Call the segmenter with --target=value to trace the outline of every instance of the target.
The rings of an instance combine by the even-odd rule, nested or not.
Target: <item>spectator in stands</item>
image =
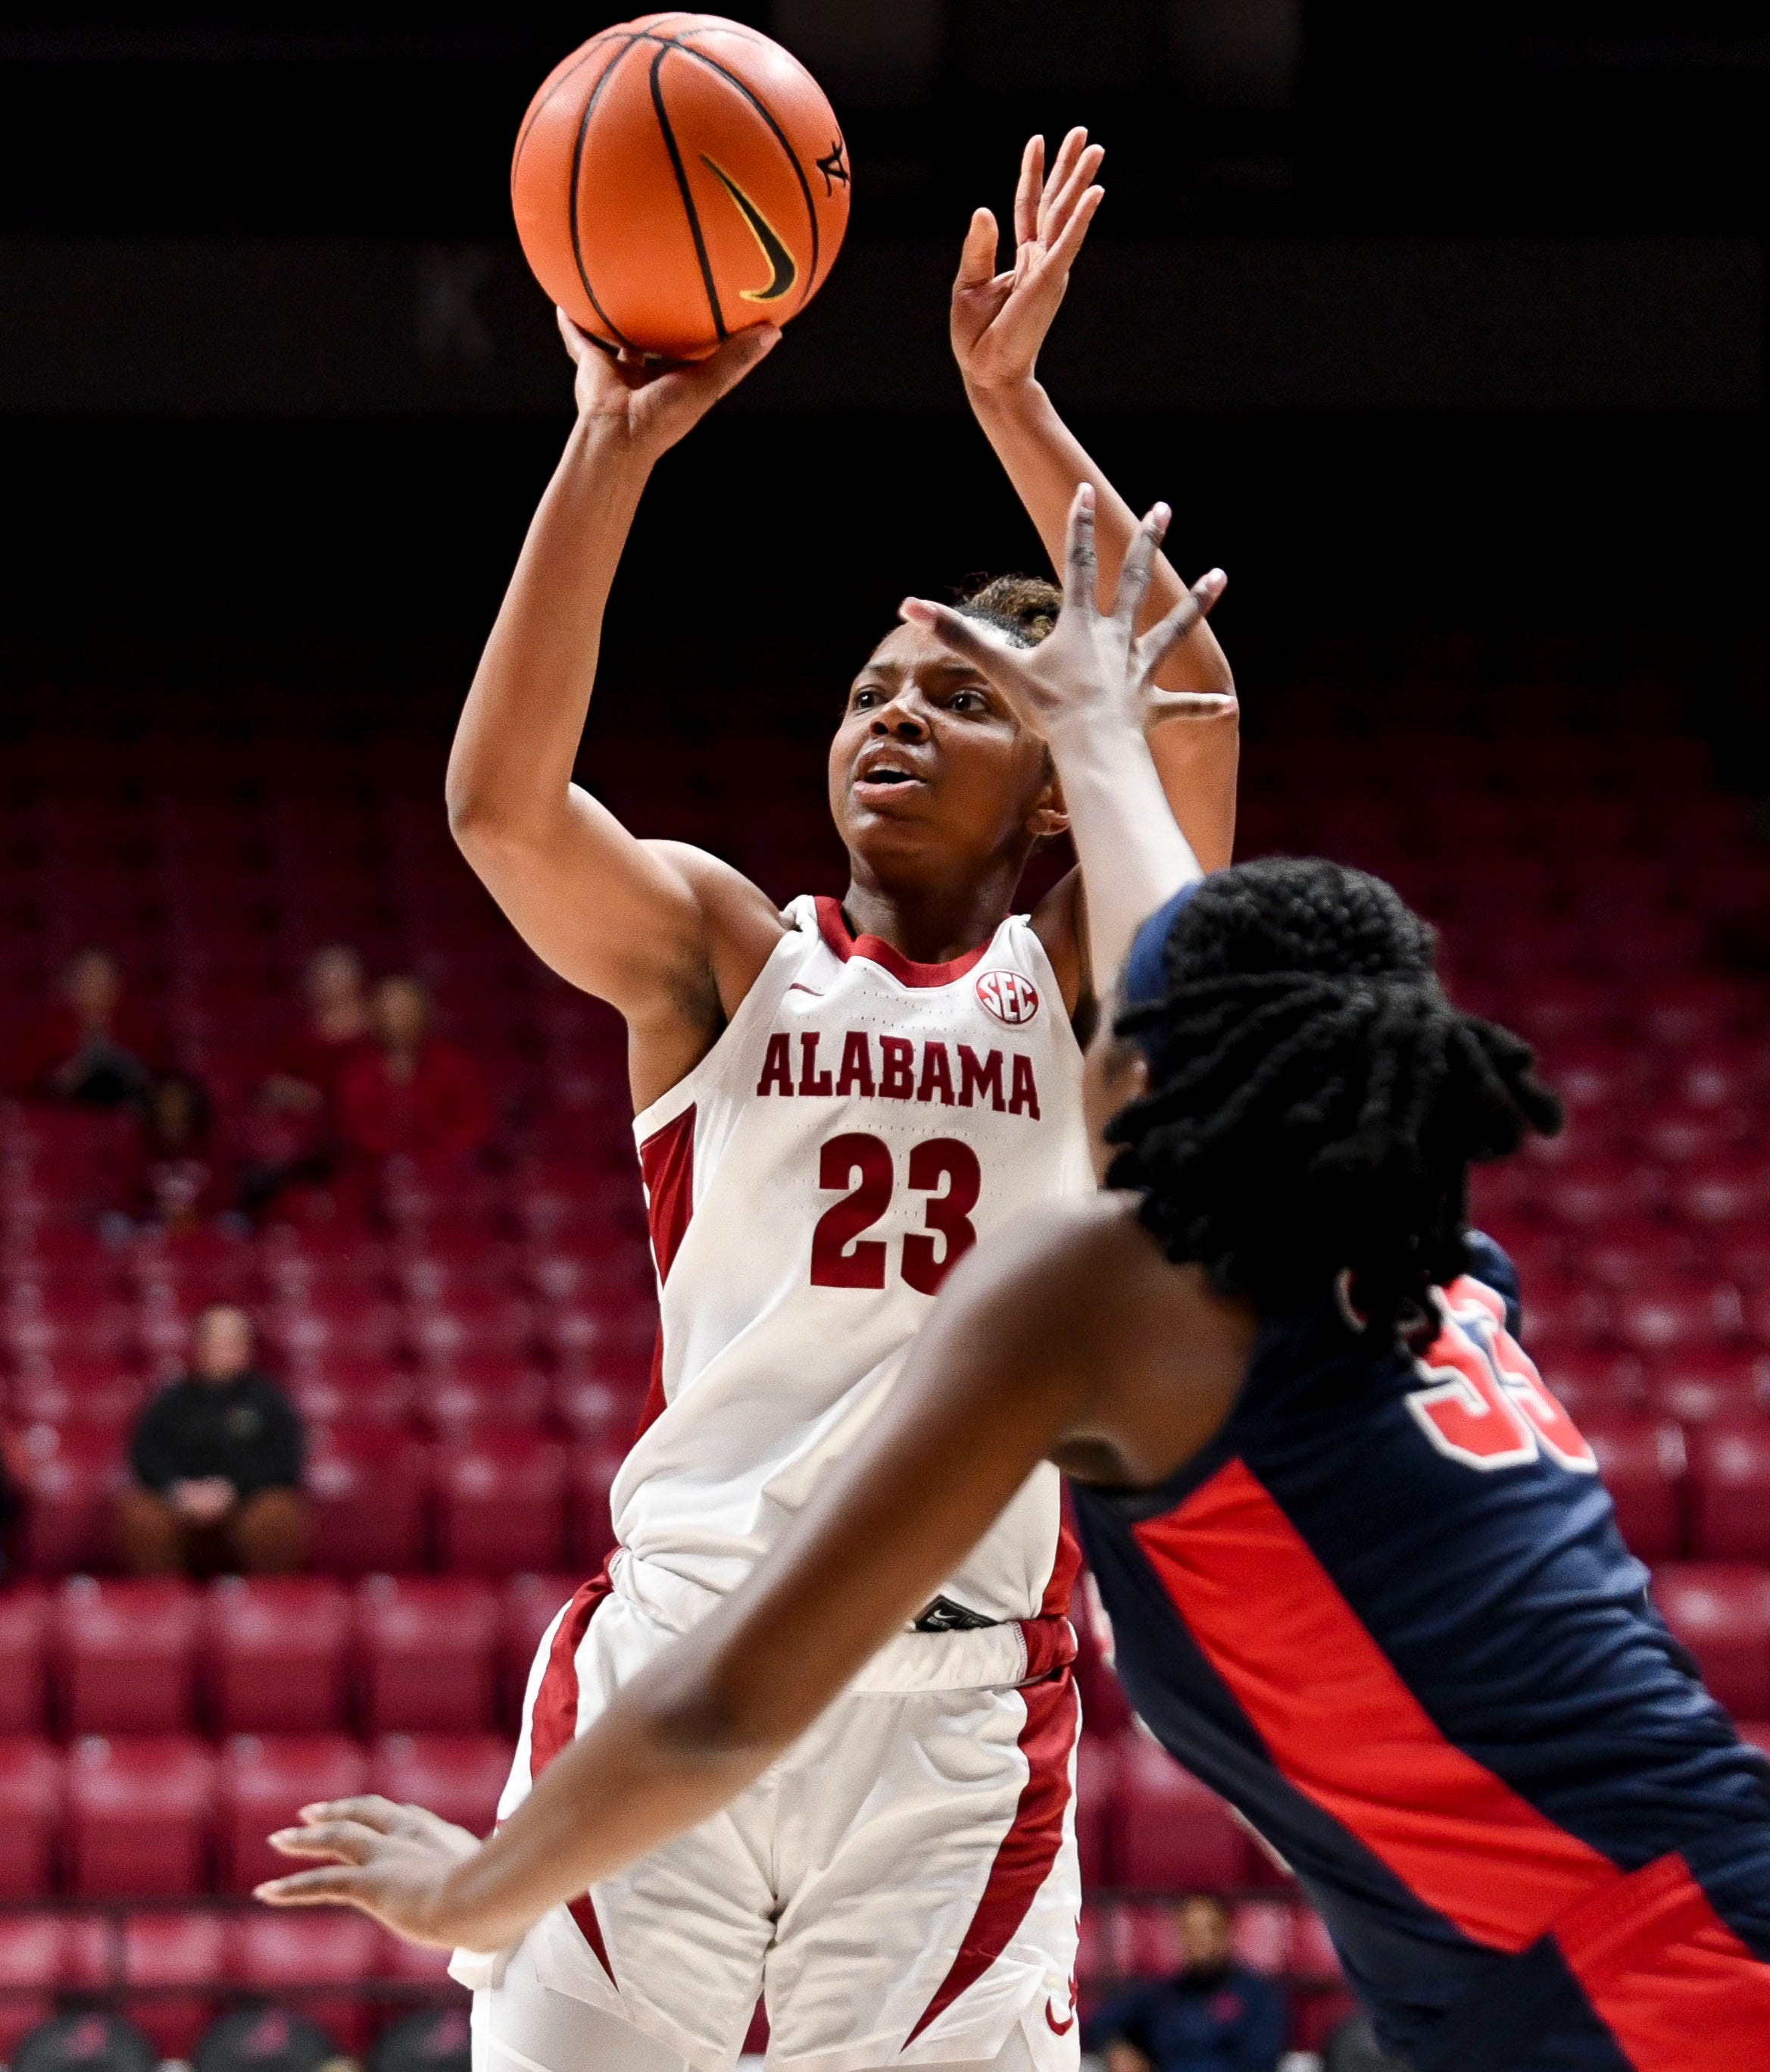
[[[294,1572],[302,1565],[306,1550],[308,1515],[300,1486],[305,1437],[289,1400],[255,1365],[253,1326],[243,1309],[219,1303],[201,1312],[194,1332],[191,1371],[163,1388],[146,1409],[132,1434],[129,1457],[135,1482],[120,1499],[119,1529],[125,1563],[136,1574]]]
[[[303,972],[306,1016],[281,1045],[244,1129],[248,1156],[240,1186],[240,1207],[250,1215],[261,1215],[275,1203],[278,1214],[326,1213],[331,1205],[326,1192],[338,1162],[340,1083],[347,1063],[371,1045],[371,1020],[362,960],[355,948],[332,944],[313,953]]]
[[[355,949],[333,944],[314,952],[304,968],[302,984],[306,1007],[305,1021],[288,1038],[262,1085],[260,1103],[267,1108],[310,1117],[326,1116],[335,1106],[340,1077],[346,1064],[368,1042],[372,1028],[363,962]]]
[[[27,1042],[17,1075],[19,1091],[28,1097],[64,1100],[100,1107],[115,1107],[144,1096],[150,1081],[151,1040],[124,999],[120,967],[108,952],[94,948],[76,956],[64,970],[57,1003],[47,1012]]]
[[[492,1117],[483,1082],[472,1062],[459,1047],[430,1033],[429,998],[421,982],[409,976],[391,976],[376,985],[371,1002],[372,1041],[347,1061],[340,1080],[341,1133],[347,1149],[360,1160],[380,1161],[397,1154],[428,1163],[460,1161],[483,1148],[491,1134]]]
[[[1275,2072],[1285,2045],[1287,2021],[1283,1994],[1272,1980],[1236,1964],[1232,1959],[1230,1914],[1226,1904],[1214,1895],[1197,1894],[1181,1901],[1174,1915],[1185,1967],[1168,1980],[1135,1984],[1109,2002],[1085,2028],[1084,2047],[1104,2056],[1109,2072]]]
[[[142,1111],[137,1166],[129,1192],[128,1215],[137,1227],[173,1231],[191,1228],[220,1206],[220,1175],[212,1149],[212,1112],[207,1092],[199,1081],[187,1073],[169,1073],[153,1081]]]

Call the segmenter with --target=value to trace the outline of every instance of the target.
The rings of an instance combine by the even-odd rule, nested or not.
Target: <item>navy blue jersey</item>
[[[1770,2017],[1770,1764],[1741,1741],[1648,1600],[1646,1571],[1624,1549],[1590,1449],[1519,1348],[1513,1268],[1495,1246],[1474,1240],[1476,1272],[1439,1293],[1441,1330],[1423,1351],[1371,1348],[1333,1295],[1262,1323],[1245,1383],[1218,1438],[1164,1486],[1138,1493],[1074,1488],[1083,1540],[1115,1630],[1118,1672],[1143,1718],[1177,1758],[1234,1806],[1296,1872],[1320,1911],[1386,2046],[1419,2065],[1436,2064],[1454,2012],[1504,1998],[1524,2027],[1564,2000],[1593,2021],[1591,2054],[1552,2062],[1610,2068],[1710,2064],[1710,2057],[1656,2055],[1652,2017],[1623,2008],[1608,1980],[1619,1934],[1684,1936],[1752,1975],[1756,2021]],[[1479,2060],[1464,2041],[1445,2062],[1472,2068]]]

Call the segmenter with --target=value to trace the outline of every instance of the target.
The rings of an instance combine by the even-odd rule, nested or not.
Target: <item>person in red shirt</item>
[[[104,950],[92,948],[72,958],[62,975],[57,1001],[47,1010],[24,1046],[14,1076],[18,1091],[26,1097],[113,1108],[143,1097],[151,1080],[152,1038],[124,1000],[121,975],[117,960]]]
[[[289,1038],[263,1083],[259,1100],[264,1108],[308,1117],[318,1117],[335,1103],[339,1079],[347,1063],[369,1039],[371,1018],[362,959],[355,950],[344,944],[330,944],[315,952],[306,963],[302,980],[307,1009],[305,1023]]]
[[[373,990],[370,1008],[373,1041],[350,1058],[341,1075],[339,1089],[340,1133],[347,1151],[356,1161],[379,1161],[401,1155],[430,1166],[463,1161],[484,1145],[491,1134],[493,1117],[483,1079],[470,1058],[458,1046],[430,1032],[429,1000],[421,982],[408,976],[380,980]]]

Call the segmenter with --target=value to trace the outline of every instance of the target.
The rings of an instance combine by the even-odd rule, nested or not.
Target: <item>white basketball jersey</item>
[[[941,966],[914,964],[877,938],[852,938],[836,900],[800,898],[786,911],[792,923],[713,1049],[683,1080],[635,1120],[661,1289],[662,1333],[647,1419],[611,1493],[614,1524],[628,1556],[704,1589],[725,1593],[742,1579],[878,1405],[948,1268],[980,1237],[1029,1204],[1092,1189],[1081,1106],[1080,1055],[1048,957],[1025,916],[1010,917],[983,949]],[[1059,1562],[1060,1478],[1042,1466],[941,1595],[964,1610],[1004,1622],[1062,1610],[1070,1564]]]

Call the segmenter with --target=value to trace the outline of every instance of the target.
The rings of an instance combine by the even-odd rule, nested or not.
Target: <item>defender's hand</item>
[[[1043,137],[1029,138],[1023,155],[1014,208],[1015,259],[1009,272],[996,273],[998,236],[996,218],[987,208],[975,211],[964,245],[951,298],[951,343],[967,388],[974,392],[1011,388],[1033,380],[1037,354],[1066,290],[1069,272],[1104,192],[1093,180],[1104,155],[1101,146],[1088,144],[1086,130],[1077,127],[1065,137],[1047,181]]]
[[[613,351],[579,329],[562,308],[556,310],[561,336],[576,365],[575,397],[580,419],[613,425],[654,458],[675,444],[725,394],[770,352],[782,334],[772,325],[755,326],[735,334],[705,359],[691,363],[660,362]]]
[[[1188,714],[1214,718],[1235,706],[1232,694],[1156,693],[1151,678],[1165,656],[1202,621],[1226,586],[1222,570],[1209,570],[1166,615],[1140,638],[1136,635],[1136,619],[1171,513],[1160,503],[1144,517],[1125,555],[1112,610],[1103,614],[1097,606],[1093,491],[1086,483],[1078,488],[1070,513],[1063,603],[1054,629],[1037,647],[1021,648],[993,628],[949,607],[922,599],[906,598],[900,608],[902,617],[930,631],[950,649],[972,664],[1008,700],[1025,723],[1055,743],[1112,729],[1147,730],[1159,698],[1162,719]]]
[[[476,1836],[422,1808],[372,1795],[307,1806],[301,1810],[302,1825],[271,1835],[271,1846],[285,1856],[322,1858],[326,1867],[294,1873],[255,1888],[254,1897],[274,1906],[347,1904],[366,1913],[410,1942],[435,1947],[482,1948],[480,1926],[450,1901],[449,1874],[481,1846]]]

